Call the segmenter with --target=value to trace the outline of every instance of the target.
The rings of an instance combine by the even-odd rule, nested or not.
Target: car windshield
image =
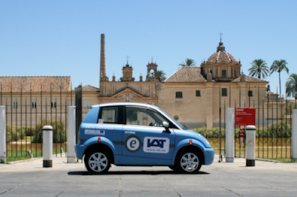
[[[187,129],[184,125],[181,124],[169,115],[167,113],[160,109],[166,116],[167,114],[167,116],[170,120],[174,122],[178,125],[184,130],[188,130]]]

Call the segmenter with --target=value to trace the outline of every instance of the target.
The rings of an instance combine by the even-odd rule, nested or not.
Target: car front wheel
[[[201,167],[201,160],[202,162],[201,156],[197,151],[191,150],[184,150],[179,153],[177,157],[175,166],[180,172],[185,173],[198,173]]]
[[[85,165],[87,169],[90,173],[101,174],[99,173],[104,173],[108,171],[110,167],[110,159],[109,155],[106,151],[102,150],[94,150],[96,151],[91,151],[88,153],[86,155],[84,159]]]

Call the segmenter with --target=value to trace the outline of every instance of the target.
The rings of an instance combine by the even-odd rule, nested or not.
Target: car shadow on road
[[[96,176],[107,175],[207,175],[211,173],[200,171],[199,173],[195,174],[188,174],[171,171],[110,171],[106,173],[102,174],[92,174],[86,171],[72,171],[68,172],[68,175],[75,176],[82,176],[88,175],[86,176],[91,176],[98,175]]]

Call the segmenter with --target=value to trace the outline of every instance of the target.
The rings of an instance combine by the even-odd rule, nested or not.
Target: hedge
[[[278,121],[280,122],[275,122],[269,125],[267,130],[267,127],[261,127],[256,129],[256,137],[291,137],[291,126],[283,121]],[[192,130],[199,133],[202,135],[207,138],[215,138],[219,137],[219,127],[214,128],[210,128],[203,127],[201,128],[197,128]],[[241,129],[237,128],[235,130],[235,137],[240,137],[240,130]],[[225,137],[225,129],[221,127],[221,131],[222,137]]]

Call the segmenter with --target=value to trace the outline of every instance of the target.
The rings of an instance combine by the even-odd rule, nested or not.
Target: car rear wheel
[[[201,156],[197,151],[193,150],[184,150],[179,153],[177,157],[175,166],[180,172],[185,173],[198,173],[201,167],[201,160],[202,162]]]
[[[90,173],[98,174],[107,172],[109,170],[110,166],[110,158],[109,153],[103,150],[95,150],[87,153],[84,159],[85,165],[87,169]]]

